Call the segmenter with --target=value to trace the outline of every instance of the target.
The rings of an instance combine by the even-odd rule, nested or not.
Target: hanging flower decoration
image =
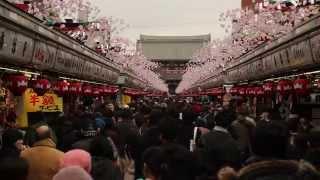
[[[253,50],[263,44],[268,43],[291,32],[295,26],[308,19],[319,12],[320,6],[314,4],[314,1],[308,4],[300,4],[293,0],[277,0],[273,1],[265,1],[261,3],[257,3],[255,9],[246,9],[242,10],[238,9],[228,11],[220,15],[219,19],[221,27],[230,35],[222,40],[213,40],[212,42],[195,53],[192,59],[187,66],[186,71],[182,78],[181,82],[176,90],[177,93],[180,93],[191,88],[196,87],[199,82],[205,82],[208,78],[223,72],[225,68],[231,66],[239,61],[243,55]]]

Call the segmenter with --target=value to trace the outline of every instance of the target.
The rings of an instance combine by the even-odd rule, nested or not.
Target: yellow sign
[[[22,111],[18,116],[18,123],[20,127],[27,127],[28,125],[27,113],[30,112],[63,112],[63,98],[59,97],[55,94],[51,93],[47,93],[42,96],[39,96],[30,89],[27,89],[23,96],[22,97],[20,102],[19,103],[20,108]]]
[[[122,103],[123,105],[127,105],[131,103],[131,97],[127,95],[123,95],[122,98]]]
[[[58,97],[56,94],[48,93],[42,96],[39,96],[31,91],[27,91],[25,94],[24,99],[24,103],[26,111],[27,112],[40,112],[38,111],[45,112],[62,112],[63,110],[63,102],[62,98]]]

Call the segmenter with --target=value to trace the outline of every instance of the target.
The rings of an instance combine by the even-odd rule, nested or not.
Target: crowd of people
[[[250,108],[245,102],[201,103],[196,101],[192,103],[183,100],[169,99],[142,100],[136,101],[121,108],[117,107],[111,102],[107,102],[94,110],[87,107],[81,107],[71,113],[67,113],[52,121],[47,121],[45,116],[25,130],[14,128],[6,128],[1,135],[0,166],[0,179],[21,180],[175,180],[276,180],[319,180],[320,158],[320,129],[313,122],[295,115],[283,120],[276,109],[262,111],[261,116],[251,117]]]

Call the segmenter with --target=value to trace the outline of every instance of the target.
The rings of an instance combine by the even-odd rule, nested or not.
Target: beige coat
[[[56,149],[56,144],[50,139],[47,139],[36,142],[33,147],[22,152],[21,155],[22,158],[26,159],[29,165],[28,180],[52,180],[53,176],[59,171],[60,163],[60,162],[63,157],[64,153]]]

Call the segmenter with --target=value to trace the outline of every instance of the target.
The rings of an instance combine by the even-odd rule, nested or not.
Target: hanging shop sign
[[[51,93],[47,93],[42,96],[38,96],[32,89],[27,89],[19,101],[17,108],[22,110],[22,112],[18,114],[17,122],[20,128],[21,127],[28,127],[28,113],[35,112],[63,112],[63,99],[55,94]]]
[[[25,94],[24,99],[25,107],[27,112],[39,112],[37,111],[46,112],[61,112],[63,111],[62,98],[59,98],[56,94],[48,93],[44,94],[43,96],[39,96],[31,90],[27,90]]]

